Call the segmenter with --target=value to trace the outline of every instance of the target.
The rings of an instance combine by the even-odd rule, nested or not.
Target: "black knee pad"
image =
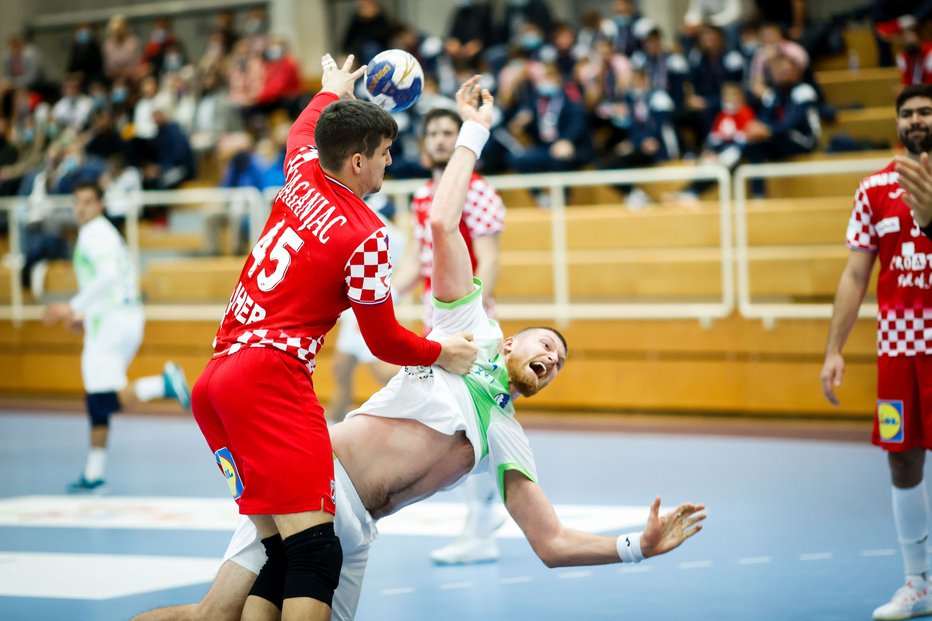
[[[107,426],[111,415],[119,411],[121,407],[118,395],[114,390],[109,392],[93,393],[86,393],[85,397],[87,409],[92,426]]]
[[[287,573],[285,582],[284,599],[299,597],[309,597],[332,606],[333,595],[338,585],[343,556],[339,538],[335,535],[333,523],[324,523],[302,531],[284,539],[284,546],[287,558]]]
[[[262,543],[265,548],[267,558],[248,595],[262,598],[270,602],[281,610],[283,603],[287,562],[284,545],[280,534],[263,539]]]

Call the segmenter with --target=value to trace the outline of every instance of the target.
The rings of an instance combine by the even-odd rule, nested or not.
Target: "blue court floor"
[[[506,526],[501,538],[502,558],[498,563],[469,567],[432,567],[427,552],[451,540],[463,518],[457,491],[439,495],[381,522],[382,537],[374,544],[357,619],[367,621],[611,619],[676,620],[864,620],[902,584],[901,561],[893,529],[886,461],[880,450],[863,443],[730,437],[541,431],[529,431],[542,485],[566,521],[581,528],[616,533],[636,528],[654,496],[660,494],[667,509],[684,500],[706,503],[709,515],[705,530],[674,552],[636,565],[548,570],[536,559],[527,543]],[[112,426],[107,496],[70,498],[61,492],[83,467],[87,421],[77,414],[0,412],[0,621],[83,620],[124,620],[146,609],[198,600],[206,590],[235,524],[235,506],[193,421],[181,418],[137,415],[117,417]]]

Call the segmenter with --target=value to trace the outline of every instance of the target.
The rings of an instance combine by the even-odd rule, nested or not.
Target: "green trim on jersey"
[[[73,263],[75,272],[88,280],[92,279],[95,273],[96,273],[93,261],[85,254],[81,252],[77,247],[73,254]]]
[[[482,288],[482,281],[474,276],[473,283],[476,287],[471,293],[461,298],[451,302],[442,302],[433,297],[432,299],[433,305],[438,308],[450,310],[467,304],[481,294]]]
[[[505,472],[509,470],[513,470],[519,472],[532,482],[537,483],[536,478],[523,467],[520,464],[512,462],[507,462],[498,465],[497,478],[502,501],[505,502],[505,484],[504,480]]]

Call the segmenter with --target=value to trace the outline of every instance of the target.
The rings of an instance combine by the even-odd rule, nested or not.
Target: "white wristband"
[[[641,532],[636,533],[629,533],[620,535],[616,541],[616,548],[620,558],[623,563],[637,563],[645,559],[642,553],[640,544]]]
[[[463,124],[459,132],[455,147],[463,146],[470,150],[479,158],[482,150],[490,135],[489,129],[474,121],[467,120]]]

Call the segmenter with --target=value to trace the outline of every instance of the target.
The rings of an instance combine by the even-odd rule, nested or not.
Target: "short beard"
[[[530,397],[539,391],[537,377],[527,367],[522,365],[519,361],[509,358],[506,362],[506,367],[508,372],[510,384],[517,390],[519,394],[525,397]]]
[[[910,154],[919,156],[923,153],[932,153],[932,130],[928,131],[924,137],[918,141],[910,141],[907,137],[909,130],[898,133],[900,141]]]

